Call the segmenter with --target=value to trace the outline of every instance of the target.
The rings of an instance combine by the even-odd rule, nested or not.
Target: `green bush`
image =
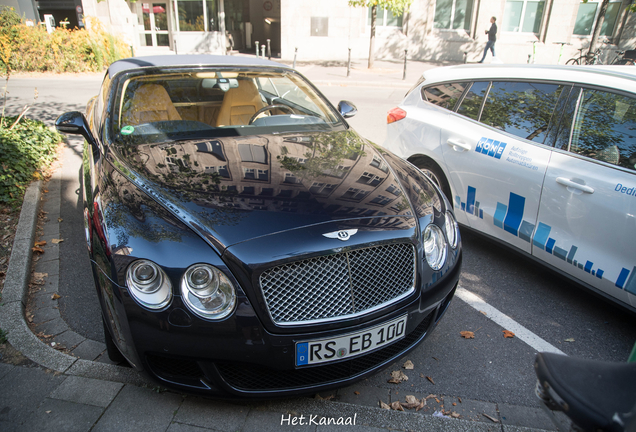
[[[62,141],[61,135],[48,127],[40,121],[22,118],[12,131],[8,129],[18,117],[4,117],[0,123],[0,203],[11,203],[20,199],[29,183],[35,178],[40,176],[39,171],[46,167],[55,159],[57,144]]]
[[[50,71],[55,72],[73,72],[100,71],[129,52],[129,48],[123,40],[105,31],[100,21],[92,17],[87,17],[87,29],[69,29],[57,28],[50,35],[44,26],[40,25],[29,27],[24,24],[13,8],[5,6],[0,6],[0,73],[6,74],[13,71],[38,72]]]

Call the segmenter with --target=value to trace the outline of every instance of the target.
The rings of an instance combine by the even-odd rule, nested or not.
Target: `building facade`
[[[152,2],[116,0],[1,0],[24,10],[32,3],[43,20],[43,13],[53,14],[81,27],[83,15],[98,17],[112,31],[125,38],[137,54],[170,52],[224,54],[231,48],[237,51],[270,54],[274,58],[306,60],[347,60],[350,51],[353,59],[368,58],[371,20],[370,8],[350,7],[347,0],[162,0]],[[400,16],[389,10],[378,8],[375,54],[378,59],[404,59],[405,53],[409,59],[427,61],[473,62],[480,59],[487,40],[485,33],[493,16],[497,18],[498,32],[495,48],[497,56],[503,63],[563,63],[589,46],[602,0],[426,0],[414,0],[408,12]],[[611,0],[601,30],[603,43],[599,43],[606,63],[615,58],[614,50],[636,49],[636,15],[628,9],[633,0]]]

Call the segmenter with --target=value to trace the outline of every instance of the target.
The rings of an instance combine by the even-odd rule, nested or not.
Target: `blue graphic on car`
[[[476,152],[492,157],[496,159],[500,159],[503,153],[507,143],[502,142],[482,137],[478,142],[475,149]]]
[[[574,258],[579,246],[571,245],[569,250],[558,247],[556,239],[549,236],[552,229],[549,225],[539,222],[535,229],[535,225],[523,219],[525,204],[525,197],[510,192],[508,204],[497,202],[493,220],[494,225],[528,242],[532,241],[533,245],[602,280],[605,271],[599,268],[594,269],[594,262],[587,260],[583,263]],[[483,210],[480,206],[480,202],[476,200],[477,192],[476,187],[468,186],[467,191],[466,202],[462,202],[459,194],[455,198],[456,207],[469,214],[484,220]],[[636,265],[631,272],[623,267],[614,283],[617,288],[622,289],[636,295]]]

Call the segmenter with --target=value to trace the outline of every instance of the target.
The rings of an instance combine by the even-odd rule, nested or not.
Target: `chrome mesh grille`
[[[334,319],[341,317],[359,314],[392,301],[411,292],[414,288],[415,274],[415,247],[410,244],[403,243],[368,248],[300,261],[275,267],[267,270],[260,275],[260,285],[272,319],[276,324],[285,324]]]

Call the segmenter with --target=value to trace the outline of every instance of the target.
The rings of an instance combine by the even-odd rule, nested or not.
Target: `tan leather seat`
[[[239,80],[239,86],[236,88],[231,88],[226,92],[218,115],[216,124],[217,126],[240,125],[246,125],[250,119],[257,111],[265,106],[257,89],[255,84],[250,80]]]
[[[163,86],[156,84],[144,84],[135,91],[127,108],[122,117],[122,125],[136,125],[150,122],[172,120],[181,120],[181,117],[174,106],[167,92]]]

